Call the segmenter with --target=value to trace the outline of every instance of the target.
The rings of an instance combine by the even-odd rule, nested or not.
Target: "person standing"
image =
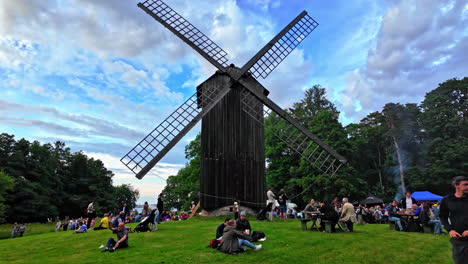
[[[443,198],[440,204],[440,210],[439,217],[444,227],[448,232],[451,238],[450,241],[452,245],[452,256],[455,264],[464,264],[468,263],[468,185],[468,176],[458,176],[453,179],[452,184],[455,189],[455,193],[449,195]]]
[[[267,197],[268,201],[267,206],[268,208],[271,204],[271,211],[269,213],[269,220],[272,221],[273,221],[273,212],[275,208],[275,201],[276,197],[274,193],[273,192],[273,187],[269,187],[268,191],[267,192]]]
[[[346,225],[347,232],[353,232],[353,223],[356,222],[356,218],[355,214],[354,207],[351,203],[348,202],[348,198],[343,198],[342,200],[343,204],[341,212],[340,221],[341,222],[345,223]]]
[[[403,209],[412,209],[412,205],[417,203],[417,201],[412,197],[410,192],[406,192],[405,195],[405,196],[401,201],[400,203]]]
[[[13,225],[11,234],[11,238],[16,238],[19,230],[18,228],[18,224],[15,222]]]
[[[86,223],[87,223],[87,227],[89,230],[92,220],[92,219],[96,217],[96,215],[94,207],[94,201],[90,201],[92,202],[88,205],[87,210],[87,215],[88,219]]]
[[[147,201],[145,201],[142,212],[142,217],[145,217],[149,215],[150,213],[149,205]]]
[[[18,236],[23,237],[24,234],[26,230],[26,227],[24,223],[19,227],[19,231],[20,235]]]
[[[232,208],[232,209],[234,216],[234,220],[240,219],[239,218],[239,207],[238,202],[234,202],[234,204]]]
[[[280,209],[280,215],[279,213],[280,221],[286,222],[287,220],[286,212],[287,208],[287,200],[288,198],[284,190],[285,189],[281,189],[278,195],[278,201]]]
[[[157,224],[161,222],[159,221],[160,213],[157,207],[156,207],[152,213],[154,214],[153,226],[152,230],[155,231],[159,230],[158,229]]]
[[[124,220],[123,218],[124,222],[125,222],[127,218],[128,215],[129,217],[129,209],[126,203],[124,203],[121,211],[124,212]]]
[[[164,194],[162,193],[160,193],[157,200],[157,208],[159,212],[158,218],[157,219],[157,223],[159,224],[161,223],[161,219],[163,212],[164,207],[164,203],[162,199],[164,198]]]

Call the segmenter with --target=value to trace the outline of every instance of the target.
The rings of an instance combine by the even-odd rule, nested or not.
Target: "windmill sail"
[[[148,0],[141,3],[139,3],[138,6],[185,42],[220,70],[224,72],[228,64],[227,53],[214,42],[198,29],[161,0]]]
[[[194,94],[180,106],[121,159],[121,160],[139,179],[143,178],[156,164],[159,160],[163,158],[172,147],[181,139],[230,91],[230,84],[228,84],[208,90],[199,91]]]
[[[306,11],[303,11],[284,28],[253,57],[242,67],[242,74],[248,71],[256,78],[260,77],[265,78],[301,43],[319,24],[314,19],[308,15]]]
[[[251,79],[244,78],[239,81],[246,89],[242,89],[242,109],[261,125],[264,125],[263,120],[275,112],[280,118],[275,118],[276,122],[271,127],[270,133],[272,133],[289,147],[311,163],[323,173],[333,175],[342,165],[346,163],[346,159],[340,155],[316,136],[309,131],[272,101],[264,95],[256,91],[259,89],[254,86],[262,86]],[[263,115],[256,110],[265,104]]]

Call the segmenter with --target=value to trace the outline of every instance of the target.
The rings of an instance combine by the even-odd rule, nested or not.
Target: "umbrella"
[[[383,202],[383,200],[375,196],[370,196],[368,197],[360,202],[360,203],[365,205],[374,204],[382,204]]]
[[[417,192],[414,192],[414,193],[410,195],[418,201],[438,201],[442,199],[443,197],[432,193],[428,191],[421,191]]]

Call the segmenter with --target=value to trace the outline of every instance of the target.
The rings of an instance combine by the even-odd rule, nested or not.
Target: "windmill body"
[[[242,109],[242,102],[243,98],[241,92],[244,88],[240,83],[232,87],[227,95],[202,119],[201,134],[201,164],[200,197],[201,205],[204,210],[209,211],[233,204],[233,201],[239,201],[243,206],[256,209],[265,202],[265,180],[264,127]],[[230,86],[233,81],[229,74],[218,72],[197,87],[197,94],[201,96],[211,90],[219,89],[219,86]],[[263,120],[263,105],[259,105],[253,110]],[[267,95],[268,91],[262,88],[257,88],[259,92]],[[251,77],[251,81],[257,81]]]

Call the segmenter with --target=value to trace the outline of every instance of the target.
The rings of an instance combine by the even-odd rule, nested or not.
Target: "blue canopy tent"
[[[417,201],[438,201],[442,199],[443,197],[432,193],[428,191],[418,191],[420,192],[415,192],[411,194],[411,198],[412,197]]]

